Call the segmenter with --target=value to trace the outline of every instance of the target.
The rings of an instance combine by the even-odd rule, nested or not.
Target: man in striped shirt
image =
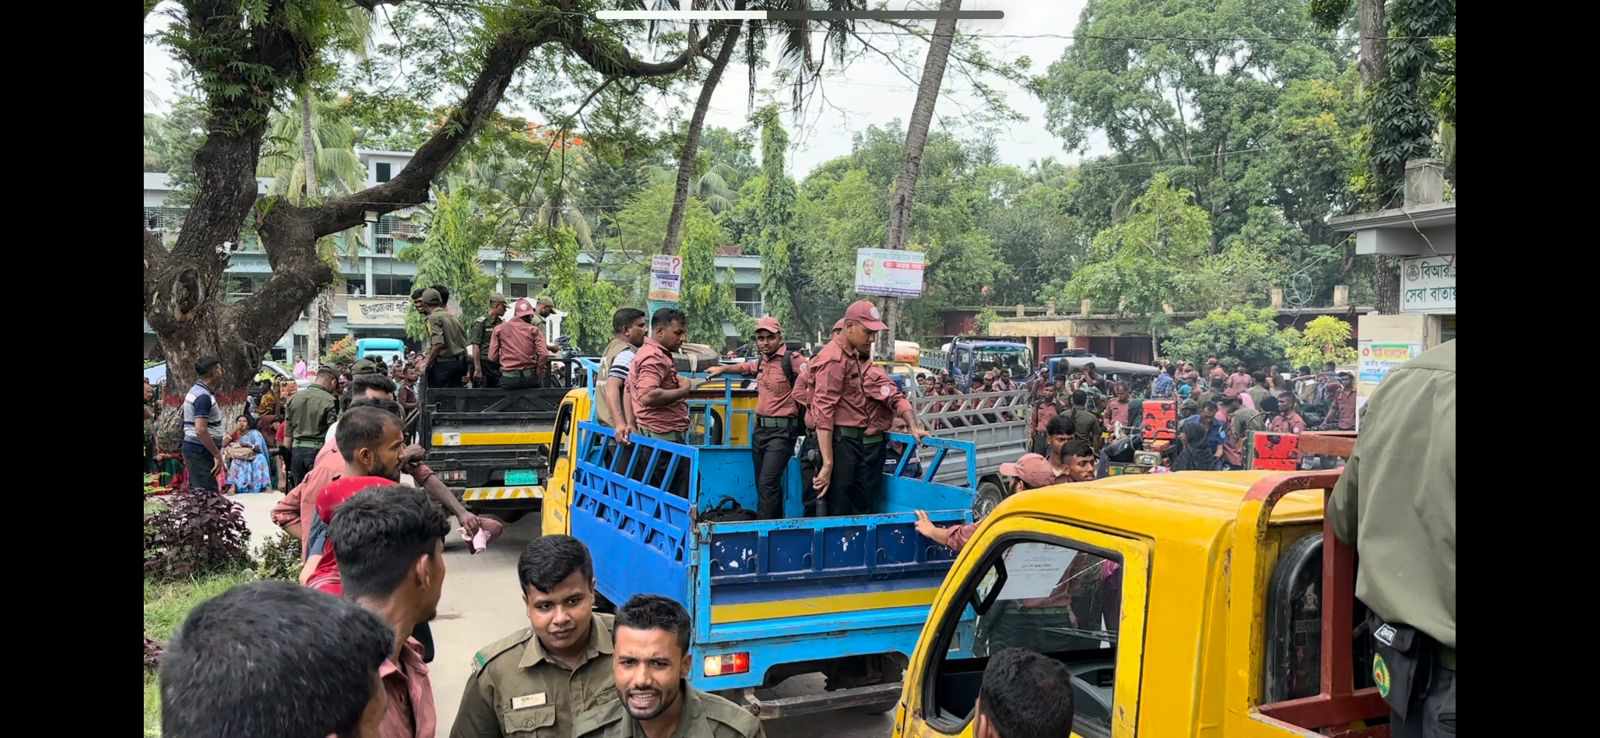
[[[221,409],[210,389],[223,379],[222,361],[213,356],[204,356],[195,363],[197,381],[186,395],[183,405],[183,440],[181,448],[187,471],[188,483],[192,490],[219,491],[217,473],[226,466],[221,450],[223,443],[223,426]]]

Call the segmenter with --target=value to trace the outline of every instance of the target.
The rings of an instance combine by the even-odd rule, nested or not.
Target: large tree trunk
[[[195,380],[194,361],[202,355],[218,356],[224,365],[224,381],[213,390],[228,407],[242,402],[246,384],[258,369],[261,358],[337,274],[316,255],[317,239],[362,225],[366,211],[384,213],[425,202],[433,179],[473,137],[498,104],[516,72],[535,46],[557,42],[606,77],[640,77],[672,74],[685,66],[699,44],[694,37],[676,58],[660,62],[637,61],[613,41],[590,38],[581,22],[551,22],[560,14],[573,12],[571,2],[555,9],[527,9],[505,21],[514,25],[490,44],[476,78],[448,119],[414,154],[409,165],[390,181],[323,203],[293,204],[282,199],[266,202],[257,210],[256,173],[269,103],[284,87],[250,83],[238,97],[208,96],[206,139],[193,156],[198,191],[174,246],[169,252],[154,233],[144,232],[144,316],[157,335],[168,362],[167,397],[180,399]],[[308,57],[293,29],[267,26],[251,34],[237,34],[238,21],[222,9],[198,3],[189,6],[186,20],[201,43],[225,49],[227,54],[185,55],[204,85],[238,84],[238,64],[267,67],[276,81],[303,75]],[[233,305],[222,302],[228,251],[237,243],[242,223],[252,213],[273,274],[256,293]]]
[[[1369,91],[1383,75],[1386,30],[1384,24],[1384,0],[1358,0],[1358,32],[1360,36],[1358,66],[1362,84]]]
[[[682,231],[690,185],[694,175],[695,164],[704,121],[711,99],[736,45],[742,26],[735,24],[728,27],[717,55],[702,85],[680,154],[673,202],[662,247],[662,254],[676,254],[681,243]]]
[[[953,15],[946,15],[936,20],[905,141],[902,170],[895,181],[891,195],[889,220],[885,243],[886,249],[903,249],[911,215],[915,187],[919,176],[922,157],[953,39],[956,21]],[[897,298],[885,297],[884,302],[884,321],[887,328],[878,336],[877,353],[880,358],[892,359],[900,310]],[[941,0],[940,11],[950,14],[960,10],[962,0]]]

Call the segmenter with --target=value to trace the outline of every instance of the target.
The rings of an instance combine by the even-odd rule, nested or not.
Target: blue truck
[[[876,711],[891,710],[898,697],[900,677],[954,554],[915,532],[915,509],[925,509],[940,526],[971,522],[976,476],[972,443],[929,437],[920,449],[910,435],[890,436],[904,447],[885,481],[881,511],[871,515],[802,518],[799,462],[791,459],[786,478],[785,519],[713,521],[708,513],[731,501],[754,511],[757,497],[749,438],[753,435],[755,391],[735,388],[737,377],[703,386],[689,398],[693,423],[687,445],[635,436],[627,446],[618,445],[609,428],[593,419],[595,384],[570,391],[559,410],[542,522],[544,533],[569,533],[591,548],[602,604],[621,603],[640,593],[671,597],[690,610],[694,624],[690,682],[699,689],[718,692],[765,718],[849,708]],[[818,672],[827,678],[824,692],[779,698],[756,694],[792,676]],[[965,486],[932,481],[947,457],[966,459]],[[690,472],[687,498],[663,489],[677,468],[686,465]],[[664,463],[665,474],[629,474],[629,469],[653,469]],[[901,476],[913,460],[920,462],[919,476]]]

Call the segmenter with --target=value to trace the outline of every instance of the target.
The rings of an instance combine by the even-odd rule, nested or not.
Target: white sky
[[[917,89],[880,59],[870,55],[854,62],[845,76],[828,76],[822,85],[831,106],[813,105],[799,125],[788,111],[789,90],[776,89],[776,100],[785,109],[784,122],[791,132],[790,173],[798,179],[820,163],[850,153],[851,135],[870,126],[908,120]],[[1086,0],[967,0],[963,10],[1002,10],[1007,16],[999,21],[976,20],[962,21],[964,31],[978,35],[1071,35]],[[1005,128],[1005,135],[995,141],[1001,161],[1021,166],[1050,155],[1069,163],[1079,158],[1063,151],[1059,141],[1045,129],[1043,102],[1015,84],[999,83],[1011,107],[1028,119]],[[747,67],[731,63],[712,101],[706,124],[735,130],[747,124]],[[1059,57],[1070,41],[1063,38],[985,38],[991,56],[1007,61],[1026,55],[1032,60],[1030,74],[1039,75]],[[168,75],[177,65],[165,48],[147,40],[144,47],[144,87],[161,102],[144,101],[146,112],[164,109],[173,95]],[[961,106],[974,110],[978,103],[970,96],[951,89],[965,87],[951,64],[946,73],[935,118],[959,115]],[[1102,135],[1091,136],[1089,155],[1107,153]],[[145,25],[147,34],[168,22],[159,9]],[[885,50],[895,37],[868,35],[868,39]],[[920,58],[908,67],[913,79],[920,73]],[[757,84],[770,88],[770,77],[763,73]],[[871,31],[870,24],[857,27]]]

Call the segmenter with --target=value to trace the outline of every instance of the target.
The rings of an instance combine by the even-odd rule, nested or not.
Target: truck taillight
[[[750,665],[749,652],[738,652],[736,653],[708,656],[704,657],[703,668],[705,676],[715,676],[748,673]]]

